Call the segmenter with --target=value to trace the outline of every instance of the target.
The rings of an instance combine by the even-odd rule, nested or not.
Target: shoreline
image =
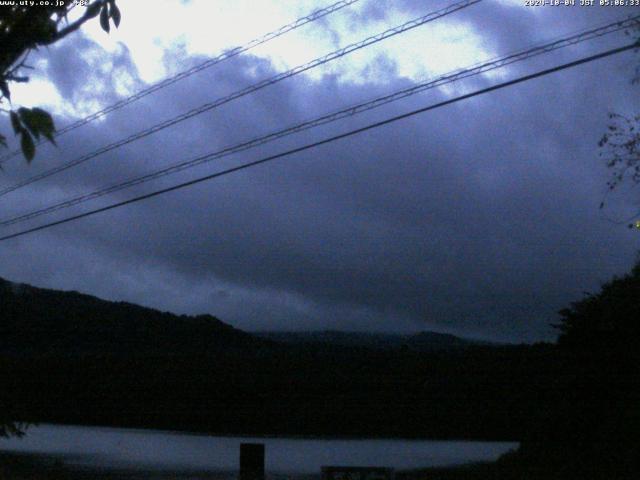
[[[519,444],[521,440],[513,439],[441,437],[428,437],[405,435],[390,436],[386,435],[334,435],[292,434],[232,433],[215,431],[171,429],[167,428],[103,425],[60,423],[48,421],[44,422],[24,422],[29,425],[25,433],[31,428],[51,426],[62,428],[84,428],[102,431],[124,431],[142,433],[151,433],[194,436],[233,438],[280,439],[305,440],[331,440],[370,441],[374,440],[395,441],[455,442],[464,442],[473,443],[477,442],[498,443],[508,443]]]
[[[5,480],[122,480],[195,480],[237,480],[238,470],[224,470],[161,468],[108,467],[96,465],[88,466],[79,465],[67,462],[74,455],[15,452],[0,450],[0,479]],[[402,470],[396,470],[395,476],[397,480],[440,480],[475,479],[479,469],[483,472],[487,472],[495,462],[485,462],[441,467],[431,467]],[[322,473],[291,473],[266,471],[265,480],[319,480]]]

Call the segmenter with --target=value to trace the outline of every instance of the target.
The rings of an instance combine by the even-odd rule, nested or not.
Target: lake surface
[[[239,444],[245,442],[265,443],[267,472],[274,474],[297,475],[319,474],[322,465],[355,466],[380,466],[404,469],[456,465],[473,462],[494,460],[504,453],[517,447],[518,443],[500,442],[433,441],[426,440],[266,438],[246,437],[220,437],[163,431],[47,425],[29,428],[27,435],[21,439],[0,439],[0,450],[60,457],[65,463],[85,469],[127,469],[153,471],[196,471],[229,472],[229,476],[235,476],[238,470]]]

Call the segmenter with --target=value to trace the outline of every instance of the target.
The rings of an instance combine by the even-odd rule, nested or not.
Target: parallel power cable
[[[359,114],[430,89],[477,75],[521,61],[625,29],[634,24],[640,17],[639,16],[621,20],[586,30],[576,34],[501,57],[463,69],[459,69],[431,80],[370,101],[351,106],[281,130],[210,153],[131,179],[33,211],[0,221],[0,226],[8,226],[26,221],[50,213],[73,206],[137,185],[218,159],[265,144],[290,135]]]
[[[611,49],[607,51],[527,75],[466,94],[399,115],[359,128],[312,143],[218,172],[182,183],[89,211],[8,235],[0,237],[0,241],[4,241],[22,236],[117,208],[181,189],[210,180],[308,150],[346,138],[423,113],[467,99],[531,80],[580,65],[604,58],[640,47],[640,41],[622,47]]]
[[[192,75],[250,50],[258,46],[266,43],[287,33],[331,14],[355,3],[360,0],[341,0],[327,7],[315,11],[290,23],[251,41],[242,46],[234,48],[190,68],[158,82],[85,117],[59,130],[54,134],[56,138],[134,102]],[[19,149],[0,157],[0,165],[21,153]],[[43,144],[44,139],[36,144]]]
[[[322,57],[255,84],[209,103],[204,104],[183,114],[110,144],[90,153],[19,182],[0,190],[0,197],[28,185],[61,172],[85,162],[107,152],[133,142],[234,100],[331,61],[368,46],[417,27],[478,3],[483,0],[464,0],[455,3],[445,8],[407,22],[403,24],[342,48]]]

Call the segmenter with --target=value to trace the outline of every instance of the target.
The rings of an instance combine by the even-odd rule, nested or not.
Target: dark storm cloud
[[[68,288],[182,312],[210,312],[242,328],[334,328],[380,330],[437,330],[495,339],[532,340],[554,337],[549,327],[556,311],[614,273],[624,272],[632,262],[637,233],[604,222],[597,211],[607,174],[597,156],[596,142],[606,127],[608,111],[637,101],[630,83],[632,55],[626,55],[464,102],[244,172],[4,244],[0,254],[0,276],[54,288]],[[249,138],[406,86],[407,79],[388,80],[385,85],[351,85],[328,75],[318,82],[301,77],[279,84],[102,157],[15,195],[5,214],[103,185]],[[14,163],[6,176],[14,180],[101,145],[272,75],[274,69],[267,61],[247,56],[186,80],[62,139],[60,150],[51,149],[28,170]],[[139,193],[268,155],[439,100],[445,94],[432,92],[336,125],[326,126],[259,149],[138,188]],[[465,19],[501,54],[539,38],[534,28],[545,21],[523,10],[493,3],[465,14]],[[69,70],[79,59],[54,49],[46,71],[70,100],[83,86]],[[581,27],[586,20],[582,12],[554,35]],[[118,68],[135,79],[135,69],[122,51]],[[129,190],[91,205],[101,205],[133,195]],[[165,55],[168,63],[187,54],[178,47]],[[116,100],[115,91],[104,85],[105,103]],[[556,63],[581,52],[575,50],[554,56]],[[96,51],[89,58],[101,58],[99,46],[86,46]],[[387,74],[394,72],[393,63],[387,63]],[[590,47],[595,52],[609,41]],[[555,63],[545,58],[538,66]]]

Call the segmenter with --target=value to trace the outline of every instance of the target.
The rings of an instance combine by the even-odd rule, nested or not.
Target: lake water
[[[518,443],[373,439],[330,439],[223,437],[188,434],[164,431],[47,425],[29,428],[27,435],[21,439],[0,439],[0,450],[16,452],[42,454],[51,457],[60,457],[68,464],[83,468],[126,469],[153,471],[199,471],[226,472],[235,475],[238,469],[239,445],[244,442],[259,442],[265,444],[267,472],[274,474],[297,475],[319,474],[322,465],[357,466],[380,466],[404,469],[455,465],[473,462],[494,460],[507,451],[517,447]]]

